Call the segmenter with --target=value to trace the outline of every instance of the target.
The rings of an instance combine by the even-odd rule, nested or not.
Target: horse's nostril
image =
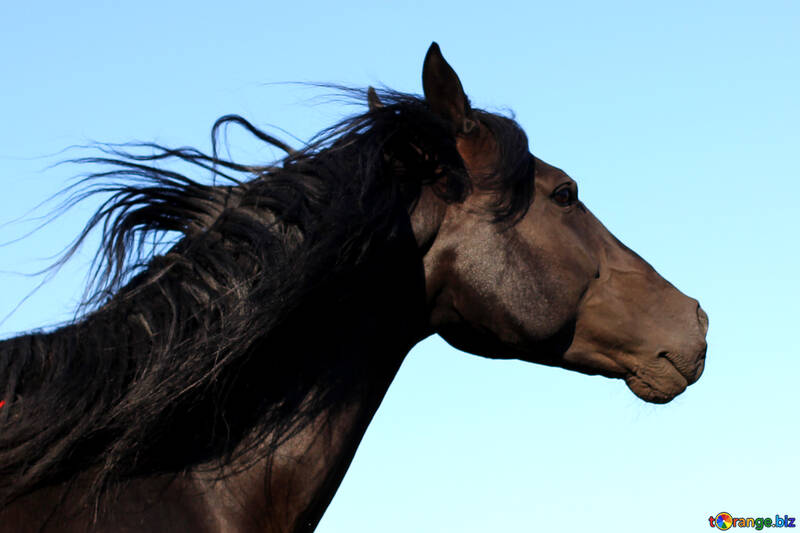
[[[709,320],[707,315],[703,309],[698,304],[697,309],[697,314],[698,320],[701,325],[703,333],[702,333],[704,337],[708,330]]]

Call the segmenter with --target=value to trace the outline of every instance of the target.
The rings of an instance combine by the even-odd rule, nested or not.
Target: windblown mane
[[[37,488],[70,479],[91,468],[95,497],[113,483],[145,475],[180,472],[205,461],[230,462],[233,452],[266,442],[265,455],[335,402],[343,380],[336,362],[317,353],[287,353],[291,342],[287,324],[313,302],[341,290],[375,250],[399,232],[398,222],[413,208],[423,186],[437,182],[436,193],[449,202],[462,201],[472,186],[447,125],[417,96],[381,90],[385,106],[345,120],[317,135],[307,147],[295,152],[238,116],[221,117],[212,129],[213,151],[210,156],[192,148],[170,149],[156,144],[100,147],[102,155],[78,160],[104,167],[81,182],[71,198],[73,203],[99,192],[110,195],[87,224],[75,247],[96,227],[102,230],[102,245],[96,257],[96,285],[89,298],[95,308],[84,317],[53,332],[26,335],[0,342],[0,386],[5,404],[0,410],[0,506]],[[493,132],[501,151],[494,177],[486,185],[500,192],[495,219],[512,223],[527,210],[533,190],[526,137],[513,120],[477,110],[474,115]],[[289,155],[274,165],[250,167],[217,156],[217,131],[227,124],[241,125],[263,142],[285,150]],[[212,174],[214,185],[206,185],[160,165],[179,160]],[[152,254],[152,239],[170,239],[179,235],[161,255]],[[366,101],[366,92],[345,88],[345,94]]]

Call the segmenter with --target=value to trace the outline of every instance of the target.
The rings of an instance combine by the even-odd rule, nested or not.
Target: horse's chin
[[[655,365],[649,365],[627,375],[624,379],[630,390],[638,397],[646,402],[660,404],[668,403],[686,389],[690,382],[670,363],[666,361],[660,361]]]

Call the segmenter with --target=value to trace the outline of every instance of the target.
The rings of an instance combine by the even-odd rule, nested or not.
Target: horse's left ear
[[[367,95],[368,107],[371,112],[384,107],[384,104],[380,100],[375,89],[371,85],[367,91]]]
[[[468,98],[465,94],[458,76],[442,55],[437,43],[433,42],[428,50],[424,61],[422,77],[425,100],[433,111],[451,124],[454,134],[468,134],[476,125],[475,121],[470,118],[471,112]]]

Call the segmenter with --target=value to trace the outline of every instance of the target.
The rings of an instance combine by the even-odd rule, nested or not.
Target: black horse
[[[112,194],[86,226],[103,228],[92,311],[83,318],[52,332],[36,332],[0,342],[0,532],[139,531],[223,532],[313,530],[334,494],[369,423],[409,349],[435,332],[458,348],[487,357],[513,358],[623,379],[636,395],[649,402],[668,402],[702,375],[707,318],[696,301],[683,295],[608,232],[578,199],[577,186],[564,172],[530,155],[526,135],[513,120],[471,107],[458,78],[433,43],[423,66],[424,98],[389,91],[360,93],[370,109],[327,130],[297,153],[237,116],[222,117],[213,130],[233,122],[289,154],[277,166],[250,167],[194,150],[147,145],[148,156],[107,146],[103,155],[83,161],[113,166],[92,176],[77,198],[98,190]],[[211,172],[221,184],[204,185],[162,166],[177,159]],[[151,238],[177,236],[159,255],[148,253]]]

